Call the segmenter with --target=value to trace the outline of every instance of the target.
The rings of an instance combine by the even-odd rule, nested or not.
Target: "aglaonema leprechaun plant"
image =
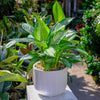
[[[84,54],[88,54],[87,53],[79,49],[74,45],[75,43],[73,39],[74,39],[76,35],[74,30],[66,30],[65,27],[67,25],[74,19],[72,18],[66,18],[62,9],[59,3],[56,1],[53,6],[53,14],[55,22],[56,23],[52,26],[48,27],[45,23],[45,22],[40,19],[39,15],[38,15],[35,13],[33,13],[34,17],[36,18],[36,22],[35,27],[33,27],[30,25],[26,23],[23,23],[22,26],[25,31],[31,34],[30,35],[30,36],[26,38],[12,39],[11,44],[11,45],[16,43],[19,42],[29,42],[34,44],[37,45],[38,49],[39,50],[34,50],[22,57],[21,60],[30,59],[30,64],[28,68],[29,69],[31,69],[33,64],[39,61],[41,65],[45,71],[52,70],[56,70],[63,69],[59,66],[62,65],[62,64],[67,67],[71,67],[73,62],[74,63],[77,62],[81,60],[80,56],[76,55],[74,52],[75,51],[77,51]]]

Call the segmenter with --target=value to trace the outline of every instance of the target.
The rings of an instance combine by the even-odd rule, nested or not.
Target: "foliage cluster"
[[[89,74],[93,76],[95,76],[99,74],[100,72],[100,62],[95,60],[93,56],[91,56],[87,58],[86,61],[88,69],[86,70],[87,72],[87,74]]]
[[[99,75],[100,71],[100,60],[99,62],[100,58],[99,60],[100,54],[100,1],[98,0],[92,0],[92,2],[88,1],[90,0],[84,0],[86,1],[84,5],[85,5],[84,7],[85,11],[84,9],[83,19],[85,26],[85,27],[80,30],[80,47],[85,50],[89,53],[89,56],[86,57],[85,61],[87,65],[87,69],[86,72],[94,77],[96,76],[97,79],[94,81],[98,81],[100,83]],[[91,3],[90,4],[90,5],[87,4]]]
[[[99,25],[100,21],[99,18],[100,20],[100,12],[99,8],[97,8],[100,6],[98,5],[98,7],[96,6],[95,5],[92,9],[88,9],[84,11],[83,20],[85,24],[85,28],[81,30],[81,36],[82,36],[81,40],[82,48],[85,48],[86,52],[87,51],[92,55],[98,56],[99,58],[100,54],[100,50],[99,52],[100,46],[100,29],[99,31],[100,23]],[[99,3],[98,1],[96,4],[99,4]]]
[[[4,100],[8,100],[9,96],[9,93],[7,92],[9,89],[10,88],[13,90],[15,90],[15,86],[17,86],[17,84],[20,85],[17,83],[22,82],[28,82],[21,76],[25,76],[25,73],[22,67],[22,65],[23,61],[19,61],[18,63],[18,60],[19,56],[17,54],[17,50],[8,48],[9,49],[4,49],[4,47],[2,46],[0,46],[0,99],[2,100],[6,99]],[[18,92],[17,89],[16,91]],[[14,82],[11,82],[12,81]]]
[[[98,0],[91,0],[91,3],[90,0],[85,0],[83,4],[82,4],[84,9],[91,9],[96,5],[96,1]]]
[[[12,15],[14,10],[15,0],[0,0],[0,19],[4,18],[2,17],[5,16]]]
[[[33,10],[31,11],[37,11],[37,10],[39,6],[38,1],[40,0],[18,0],[19,6],[21,8],[27,11]]]
[[[24,67],[23,65],[22,67],[23,61],[17,60],[21,57],[18,54],[18,50],[16,48],[17,44],[16,46],[11,48],[12,47],[5,49],[4,43],[5,44],[7,43],[9,38],[18,37],[20,37],[24,32],[21,28],[19,23],[17,23],[14,19],[15,17],[10,15],[14,14],[14,10],[15,0],[0,0],[0,100],[8,100],[10,98],[11,100],[12,96],[11,95],[16,92],[18,95],[18,97],[25,97],[25,95],[23,96],[22,92],[18,92],[21,91],[25,92],[25,87],[24,82],[28,82],[24,79],[26,78],[25,72],[26,74],[25,70],[26,71]],[[17,97],[13,97],[13,99],[15,98]],[[19,43],[18,45],[20,45]]]
[[[24,23],[22,25],[23,29],[27,32],[30,33],[30,36],[27,38],[11,39],[14,40],[9,43],[15,42],[13,43],[20,42],[29,42],[35,44],[38,48],[39,49],[38,52],[35,50],[34,50],[28,54],[22,57],[21,60],[30,59],[31,59],[30,65],[29,68],[30,70],[30,66],[32,69],[32,66],[35,62],[40,61],[41,65],[43,66],[46,71],[49,70],[51,69],[49,68],[53,68],[53,70],[58,70],[61,64],[63,64],[67,67],[71,67],[72,65],[72,63],[80,61],[80,56],[76,56],[73,50],[78,51],[81,53],[87,54],[85,52],[77,48],[74,44],[75,44],[73,40],[75,37],[76,36],[75,31],[71,30],[65,30],[65,26],[69,24],[72,20],[74,18],[65,18],[64,12],[63,11],[59,3],[57,2],[55,2],[53,6],[53,13],[54,19],[56,24],[52,26],[50,26],[50,28],[46,25],[44,21],[41,20],[37,14],[33,13],[36,19],[36,22],[35,27],[32,27],[31,25]]]

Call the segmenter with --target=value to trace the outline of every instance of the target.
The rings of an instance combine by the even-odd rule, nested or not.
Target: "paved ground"
[[[85,63],[82,67],[81,63],[77,63],[72,65],[74,66],[70,69],[68,69],[68,71],[72,77],[72,83],[68,81],[68,84],[71,89],[75,95],[78,99],[79,100],[100,100],[100,87],[97,87],[92,79],[90,75],[86,75],[85,73],[86,67]]]

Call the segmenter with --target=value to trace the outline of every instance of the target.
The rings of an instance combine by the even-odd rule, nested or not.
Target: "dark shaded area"
[[[4,16],[8,16],[14,14],[14,10],[15,0],[8,0],[8,2],[5,2],[2,0],[0,2],[0,18],[1,20]]]

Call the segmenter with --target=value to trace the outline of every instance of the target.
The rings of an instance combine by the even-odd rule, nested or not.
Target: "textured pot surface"
[[[65,90],[67,83],[67,68],[61,70],[55,71],[43,71],[35,68],[36,63],[35,65],[34,63],[33,68],[33,72],[34,76],[33,74],[34,80],[34,84],[35,88],[38,92],[40,94],[46,96],[55,96],[63,93]]]

